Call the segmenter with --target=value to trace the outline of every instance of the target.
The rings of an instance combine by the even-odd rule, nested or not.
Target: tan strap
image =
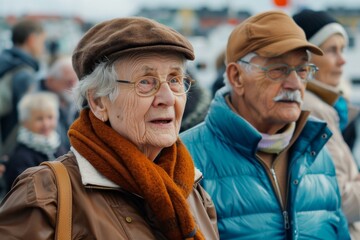
[[[58,192],[58,207],[57,214],[56,233],[55,240],[71,240],[72,224],[72,192],[70,179],[66,167],[59,161],[50,161],[41,163],[41,165],[46,165],[51,168],[54,173],[56,181]]]

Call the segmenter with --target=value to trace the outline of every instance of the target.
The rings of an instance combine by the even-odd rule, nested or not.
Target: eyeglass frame
[[[135,91],[138,96],[143,97],[148,97],[153,96],[160,90],[161,84],[166,83],[168,83],[169,86],[169,84],[170,79],[171,80],[175,77],[182,76],[180,75],[176,75],[169,79],[164,81],[162,81],[158,78],[153,76],[144,76],[134,82],[127,80],[118,79],[114,81],[121,83],[130,84],[134,86]],[[151,94],[142,94],[138,92],[137,87],[136,87],[139,82],[143,80],[144,77],[151,77],[158,80],[157,82],[159,82],[158,87],[158,88],[152,93],[153,90],[150,91]],[[187,87],[186,91],[179,93],[173,91],[170,86],[170,89],[174,95],[179,96],[183,95],[189,92],[189,91],[191,87],[195,82],[190,76],[186,75],[185,74],[182,78],[187,80],[189,84],[188,89]]]
[[[304,64],[294,67],[290,67],[289,65],[280,63],[278,64],[272,64],[266,67],[255,64],[241,59],[237,62],[248,64],[248,65],[256,67],[261,70],[265,73],[266,77],[274,81],[281,81],[283,80],[290,75],[292,71],[295,71],[300,80],[305,83],[312,80],[313,75],[320,69],[314,64],[308,63]],[[274,66],[286,66],[288,71],[285,74],[284,78],[278,78],[276,79],[272,78],[269,76],[268,75],[269,68],[273,67]],[[309,79],[308,75],[306,79],[302,79],[297,72],[297,70],[304,66],[308,66],[312,68],[313,70],[312,74],[311,72],[308,74],[311,74],[311,79]]]

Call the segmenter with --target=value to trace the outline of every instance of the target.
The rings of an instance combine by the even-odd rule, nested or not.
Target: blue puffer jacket
[[[229,108],[224,97],[225,91],[220,89],[216,95],[210,107],[209,113],[204,122],[180,135],[193,157],[196,165],[202,171],[204,178],[202,184],[213,199],[217,210],[219,231],[221,239],[264,239],[268,240],[283,239],[350,239],[347,228],[347,224],[340,207],[340,197],[333,163],[327,151],[323,146],[331,135],[325,123],[311,118],[307,121],[302,132],[291,148],[289,153],[288,210],[283,212],[266,171],[255,155],[258,142],[261,138],[260,134],[243,119]],[[289,220],[287,225],[285,219]]]

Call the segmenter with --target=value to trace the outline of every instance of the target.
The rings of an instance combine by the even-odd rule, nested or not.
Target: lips
[[[342,75],[342,71],[338,71],[340,72],[333,72],[333,75]]]
[[[165,118],[163,119],[155,119],[150,121],[151,123],[160,124],[167,124],[172,122],[174,120],[171,118]]]
[[[298,102],[294,100],[284,99],[277,102],[291,103],[293,103],[293,102],[297,103]]]

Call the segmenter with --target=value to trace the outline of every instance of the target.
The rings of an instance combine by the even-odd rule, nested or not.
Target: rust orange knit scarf
[[[109,126],[96,118],[90,110],[86,109],[81,112],[79,119],[74,122],[69,131],[69,137],[72,146],[83,156],[102,174],[112,181],[128,191],[135,193],[143,197],[150,207],[158,221],[158,225],[165,236],[169,239],[205,239],[197,228],[186,200],[192,189],[194,181],[194,166],[190,155],[179,139],[173,146],[163,149],[155,163],[147,158],[136,146],[121,136]]]

